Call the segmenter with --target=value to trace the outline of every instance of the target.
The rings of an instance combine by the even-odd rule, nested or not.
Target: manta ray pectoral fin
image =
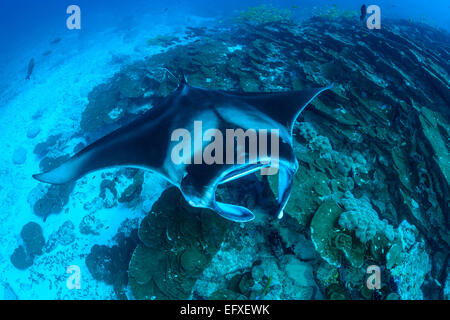
[[[75,180],[79,177],[82,172],[85,165],[86,160],[86,156],[80,156],[76,157],[73,157],[59,166],[50,171],[38,174],[34,174],[32,177],[41,182],[53,184],[64,184]]]
[[[292,134],[293,125],[300,114],[311,101],[324,91],[332,89],[333,83],[329,84],[331,85],[319,88],[313,88],[295,91],[264,93],[260,92],[256,93],[235,93],[225,92],[226,95],[237,97],[239,101],[243,101],[259,110],[273,119],[282,124],[287,126]]]
[[[254,215],[251,211],[246,208],[240,206],[219,202],[215,202],[215,205],[213,209],[221,216],[229,220],[236,222],[247,222],[253,220],[255,216]]]
[[[157,126],[147,130],[145,125],[147,118],[143,117],[132,122],[110,133],[96,141],[77,153],[57,167],[47,172],[33,175],[34,178],[42,182],[53,184],[62,184],[76,180],[89,173],[102,169],[120,166],[150,169],[159,167],[158,153],[154,151],[159,149],[165,144],[152,137],[154,136]],[[150,143],[150,135],[153,139]]]

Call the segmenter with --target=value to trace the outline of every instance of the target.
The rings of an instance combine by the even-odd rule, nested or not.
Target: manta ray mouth
[[[232,171],[228,173],[220,180],[219,184],[223,184],[243,177],[250,174],[255,172],[263,168],[270,167],[272,163],[258,163],[256,164],[250,164]]]
[[[233,203],[227,203],[216,201],[214,201],[214,208],[218,214],[229,220],[237,222],[247,222],[253,220],[255,216],[249,209],[239,204]],[[243,178],[257,172],[257,171],[271,166],[274,162],[266,162],[262,163],[261,162],[257,163],[244,165],[236,169],[231,171],[224,175],[218,184],[221,185],[238,179]]]

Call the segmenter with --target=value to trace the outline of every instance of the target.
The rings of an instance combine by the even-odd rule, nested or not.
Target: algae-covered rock
[[[309,300],[316,299],[320,298],[320,293],[318,293],[317,286],[314,280],[312,270],[312,266],[307,263],[298,261],[296,262],[291,261],[287,263],[285,270],[287,279],[282,282],[285,286],[285,295],[291,299],[298,300]]]
[[[409,166],[409,158],[407,152],[401,148],[397,147],[392,149],[392,157],[394,164],[394,169],[397,171],[399,179],[403,186],[405,188],[409,191],[412,192],[414,184],[414,177],[411,169]]]
[[[97,86],[90,92],[88,98],[89,102],[82,114],[82,118],[80,124],[81,129],[86,132],[96,132],[107,124],[113,123],[116,119],[112,119],[109,115],[111,111],[115,108],[120,98],[120,92],[117,85],[114,81],[113,83],[103,84]]]

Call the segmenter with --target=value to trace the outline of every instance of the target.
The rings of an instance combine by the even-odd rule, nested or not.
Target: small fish
[[[361,7],[361,12],[360,21],[363,21],[366,16],[367,10],[367,8],[365,4],[364,3]]]
[[[59,43],[62,39],[58,37],[56,38],[49,43],[51,44],[55,44]]]
[[[27,73],[26,80],[29,80],[34,68],[35,64],[34,59],[32,58],[29,63],[28,65],[28,69]]]

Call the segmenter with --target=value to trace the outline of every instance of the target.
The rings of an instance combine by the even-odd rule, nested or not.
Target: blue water
[[[139,21],[142,27],[150,29],[153,21],[143,22],[144,19],[168,23],[173,25],[179,23],[181,17],[187,17],[191,15],[206,17],[228,17],[233,15],[247,7],[262,4],[272,4],[279,7],[291,8],[295,5],[294,15],[303,19],[308,17],[315,8],[324,8],[336,5],[341,9],[359,11],[362,1],[329,1],[323,0],[315,1],[311,0],[295,1],[258,1],[254,0],[244,1],[233,0],[220,2],[216,1],[177,1],[169,0],[162,3],[153,1],[135,0],[131,2],[99,0],[93,1],[77,1],[82,11],[82,34],[95,34],[114,27],[124,30],[131,24]],[[26,60],[26,53],[56,37],[69,36],[78,31],[68,31],[65,22],[67,18],[66,9],[73,2],[56,0],[50,1],[4,0],[0,5],[0,39],[2,46],[0,53],[0,65],[2,69],[19,66],[14,64],[14,57]],[[423,21],[434,26],[450,30],[450,6],[446,0],[433,1],[431,5],[425,1],[403,1],[379,1],[372,3],[381,6],[383,18],[394,18],[411,19],[415,21]],[[10,71],[18,71],[17,68]]]
[[[160,52],[145,45],[147,40],[161,34],[180,34],[187,26],[204,27],[237,15],[246,8],[262,4],[291,9],[294,17],[300,21],[308,19],[318,8],[336,7],[343,10],[351,10],[358,14],[363,1],[287,0],[280,1],[232,0],[223,1],[199,0],[184,1],[180,0],[155,1],[151,0],[112,1],[108,0],[44,0],[40,1],[22,0],[1,0],[0,5],[0,154],[0,268],[0,299],[116,299],[112,287],[93,279],[84,263],[83,257],[87,255],[93,243],[109,245],[117,230],[124,221],[124,214],[139,221],[167,186],[166,182],[156,177],[150,177],[143,189],[147,194],[141,207],[131,209],[117,207],[107,210],[96,203],[98,190],[84,182],[72,195],[61,215],[52,215],[44,222],[33,214],[32,204],[41,191],[38,183],[29,177],[39,171],[39,161],[34,158],[33,150],[37,142],[44,142],[48,136],[61,132],[75,132],[90,93],[95,86],[109,80],[123,65]],[[72,220],[76,230],[87,212],[96,214],[107,227],[102,229],[102,233],[91,238],[76,234],[78,244],[75,249],[61,245],[48,254],[51,258],[39,259],[31,269],[18,270],[11,265],[10,256],[20,241],[20,233],[23,225],[30,221],[42,224],[44,239],[49,239],[65,221]],[[410,20],[450,31],[450,4],[449,0],[415,1],[400,0],[366,2],[380,6],[382,20],[389,18]],[[82,291],[71,291],[65,286],[66,268],[70,265],[80,265],[86,289]],[[66,8],[74,3],[81,8],[81,30],[68,30],[66,26]],[[11,164],[12,153],[21,146],[27,153],[26,159],[19,166]],[[38,123],[40,132],[34,140],[27,139],[28,131]],[[26,81],[27,67],[32,57],[36,62],[30,81]],[[68,145],[72,148],[82,139],[76,136]],[[92,177],[99,186],[101,177]],[[123,190],[129,181],[123,181]]]
[[[362,1],[328,1],[324,0],[282,1],[258,1],[254,0],[244,1],[233,0],[227,1],[180,1],[168,0],[163,3],[143,0],[134,0],[130,2],[99,0],[93,1],[81,0],[76,3],[82,9],[82,25],[83,33],[95,33],[112,27],[125,28],[128,22],[146,19],[152,19],[143,14],[149,14],[157,20],[162,18],[168,23],[178,23],[176,17],[193,15],[207,17],[225,17],[233,15],[247,7],[262,4],[272,4],[276,6],[290,8],[295,5],[294,14],[302,18],[308,17],[314,8],[329,7],[336,5],[341,9],[359,11]],[[0,53],[0,61],[9,64],[12,56],[29,51],[35,46],[53,37],[59,37],[72,33],[66,28],[65,21],[67,19],[66,8],[73,3],[69,1],[49,0],[39,2],[23,0],[14,1],[6,0],[1,2],[0,19],[0,40],[2,44],[2,49]],[[431,4],[425,1],[403,1],[377,1],[373,3],[380,6],[383,18],[394,18],[411,19],[415,21],[423,21],[434,26],[450,30],[450,6],[446,0],[434,0]],[[149,26],[153,25],[149,20]]]
[[[131,16],[135,19],[139,19],[144,12],[149,12],[157,17],[163,15],[184,15],[215,16],[230,15],[247,7],[265,3],[283,7],[297,6],[300,14],[307,13],[314,7],[323,7],[337,4],[339,8],[358,11],[363,2],[354,0],[342,1],[311,0],[291,1],[258,1],[254,0],[242,1],[235,0],[225,1],[180,1],[169,0],[162,3],[154,1],[134,0],[129,2],[100,0],[92,1],[80,0],[75,3],[70,1],[48,0],[43,1],[11,0],[6,0],[1,2],[0,21],[0,38],[5,46],[2,52],[11,50],[20,43],[24,44],[45,39],[53,34],[62,34],[67,32],[64,22],[67,16],[65,11],[70,4],[78,4],[82,10],[83,16],[83,28],[90,30],[101,30],[118,24],[126,17]],[[381,7],[383,17],[410,19],[425,21],[433,25],[450,30],[450,4],[444,0],[435,0],[430,3],[425,1],[387,1],[366,2],[366,5],[375,4]]]

